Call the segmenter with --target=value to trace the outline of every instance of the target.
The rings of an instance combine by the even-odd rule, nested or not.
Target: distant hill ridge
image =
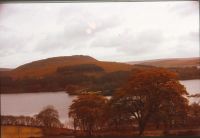
[[[147,65],[159,67],[168,67],[166,68],[173,67],[184,67],[199,66],[200,64],[200,57],[193,57],[191,58],[178,58],[162,59],[149,60],[141,61],[131,61],[126,63],[133,65],[137,64],[146,65]]]
[[[0,71],[11,71],[13,69],[9,68],[0,68]]]

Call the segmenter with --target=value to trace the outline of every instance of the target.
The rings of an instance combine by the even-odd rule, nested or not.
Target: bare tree
[[[40,121],[42,123],[44,127],[60,127],[61,125],[61,121],[60,123],[59,118],[58,111],[52,106],[48,106],[44,108],[40,113],[36,115],[36,119]]]

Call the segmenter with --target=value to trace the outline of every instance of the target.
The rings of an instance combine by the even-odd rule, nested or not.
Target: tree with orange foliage
[[[199,127],[200,127],[200,103],[196,102],[195,102],[191,104],[189,108],[189,109],[188,122],[189,120],[188,124],[192,126]]]
[[[92,94],[84,94],[86,95],[82,95],[78,96],[78,98],[74,100],[71,106],[70,105],[69,117],[73,118],[75,127],[75,129],[77,128],[85,132],[89,135],[91,136],[95,130],[97,130],[101,127],[102,123],[101,121],[103,117],[104,110],[107,100],[106,98],[100,95]]]
[[[185,114],[187,109],[188,101],[183,95],[187,95],[187,92],[183,85],[181,85],[177,79],[177,75],[165,69],[159,68],[151,68],[153,69],[144,70],[137,72],[128,82],[117,94],[113,96],[116,102],[112,104],[121,104],[124,109],[130,116],[128,117],[136,120],[139,128],[139,135],[142,135],[144,131],[147,124],[154,115],[164,113],[166,120],[168,117],[168,121],[172,121],[171,118],[173,116],[179,115],[180,113]]]

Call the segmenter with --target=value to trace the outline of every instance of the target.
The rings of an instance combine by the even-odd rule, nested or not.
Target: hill
[[[9,68],[0,68],[0,71],[11,71],[13,69]]]
[[[37,92],[60,91],[66,91],[72,94],[78,94],[87,91],[102,91],[104,95],[109,95],[113,93],[128,77],[131,70],[132,70],[133,66],[128,64],[115,62],[111,62],[99,61],[91,57],[87,56],[79,55],[73,56],[55,57],[32,62],[25,64],[5,73],[1,73],[0,77],[1,81],[1,93],[22,93]]]
[[[73,56],[69,56],[57,57],[49,58],[41,60],[36,61],[22,65],[10,71],[9,76],[13,77],[14,78],[33,77],[41,77],[49,75],[56,72],[57,69],[61,67],[71,66],[75,65],[84,64],[94,64],[101,67],[107,72],[122,71],[126,71],[131,70],[132,66],[128,64],[115,62],[111,62],[99,61],[89,56],[81,55],[75,55]]]
[[[194,57],[190,58],[179,58],[163,59],[150,60],[142,61],[135,61],[127,62],[127,63],[132,65],[136,64],[147,65],[159,67],[169,68],[172,67],[186,67],[199,66],[200,64],[200,57]]]

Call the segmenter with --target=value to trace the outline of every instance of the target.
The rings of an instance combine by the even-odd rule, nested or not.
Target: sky
[[[199,57],[199,1],[174,1],[162,2],[157,2],[112,2],[78,3],[5,3],[0,5],[0,67],[9,68],[15,68],[23,64],[42,59],[59,56],[82,55],[88,55],[102,61],[113,61],[120,62],[135,61],[168,58]]]

